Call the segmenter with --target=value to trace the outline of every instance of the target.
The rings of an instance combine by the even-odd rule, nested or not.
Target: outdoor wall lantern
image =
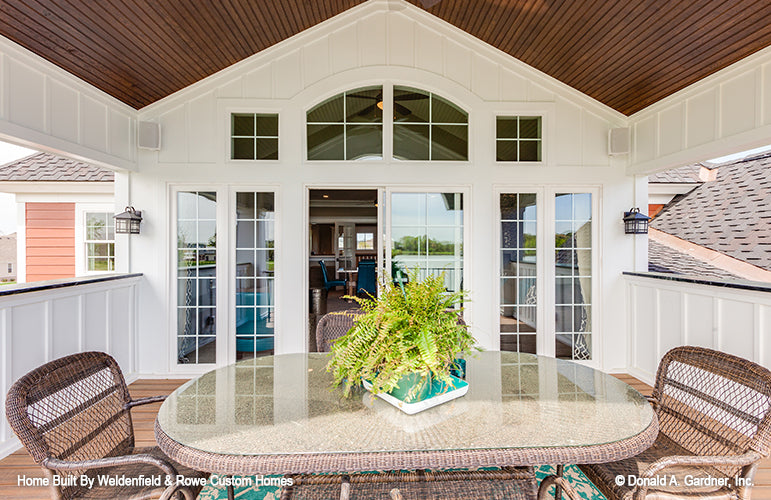
[[[647,234],[649,222],[651,218],[644,214],[640,213],[639,208],[633,208],[629,211],[624,213],[623,222],[624,220],[625,232],[627,234]]]
[[[142,220],[141,211],[136,211],[132,206],[127,206],[124,212],[121,213],[114,216],[115,222],[115,232],[123,234],[140,234],[140,224]]]

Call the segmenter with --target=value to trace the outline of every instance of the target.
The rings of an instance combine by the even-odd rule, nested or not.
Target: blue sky
[[[0,234],[9,234],[16,231],[16,206],[13,194],[0,193]],[[3,142],[0,142],[0,166],[33,153],[35,151]]]

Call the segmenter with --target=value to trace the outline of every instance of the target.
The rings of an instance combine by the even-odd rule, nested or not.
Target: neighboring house
[[[718,165],[691,165],[649,176],[649,211],[655,215],[657,203],[664,202],[650,225],[649,240],[649,270],[716,278],[741,279],[771,282],[771,178],[768,173],[771,166],[771,153],[765,153]]]
[[[16,281],[17,265],[17,233],[11,233],[13,234],[0,236],[0,282]]]
[[[37,153],[0,167],[0,192],[15,193],[17,205],[17,279],[19,283],[72,277],[114,270],[114,231],[113,172],[81,162],[44,153]]]

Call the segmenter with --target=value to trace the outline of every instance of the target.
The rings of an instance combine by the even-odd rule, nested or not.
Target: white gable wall
[[[5,38],[0,36],[0,140],[5,141],[96,164],[107,168],[132,170],[136,169],[135,126],[136,110],[77,78],[58,67]]]
[[[258,188],[276,190],[278,199],[276,352],[298,352],[306,350],[307,295],[307,187],[393,187],[460,190],[466,193],[465,212],[470,236],[465,247],[467,287],[472,291],[472,319],[475,337],[488,349],[498,349],[497,327],[498,192],[535,190],[543,194],[591,189],[599,196],[596,224],[600,234],[596,254],[603,267],[595,273],[600,296],[595,295],[597,331],[596,365],[612,371],[627,368],[622,271],[635,268],[635,238],[623,234],[622,211],[645,203],[645,195],[635,201],[644,182],[625,174],[626,158],[611,158],[605,153],[608,129],[626,124],[626,117],[406,3],[373,1],[348,11],[140,111],[138,118],[162,124],[162,150],[139,153],[139,172],[116,182],[130,185],[116,193],[146,213],[141,235],[132,239],[131,271],[145,273],[140,308],[140,373],[161,374],[178,369],[172,361],[175,350],[172,253],[171,189]],[[366,85],[406,85],[432,91],[469,111],[470,162],[306,162],[305,157],[305,113],[310,107],[340,92]],[[279,160],[258,162],[228,160],[230,112],[279,112]],[[495,163],[495,114],[544,116],[544,161],[539,165]],[[644,263],[644,238],[637,238],[637,254]],[[540,233],[540,245],[551,236]],[[544,312],[540,325],[550,324]],[[384,141],[385,157],[391,145]]]
[[[633,136],[633,151],[629,172],[634,174],[643,175],[771,144],[771,47],[762,50],[678,92],[630,117]]]

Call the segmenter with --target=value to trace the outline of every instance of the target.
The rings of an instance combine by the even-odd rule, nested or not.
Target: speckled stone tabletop
[[[475,354],[467,359],[468,393],[463,397],[414,415],[407,415],[363,390],[355,391],[349,399],[341,398],[341,390],[331,388],[332,377],[325,369],[328,360],[325,354],[290,354],[252,359],[212,371],[183,385],[164,402],[158,414],[158,425],[168,437],[187,447],[211,453],[257,455],[388,452],[589,446],[625,440],[646,430],[655,418],[651,407],[641,395],[630,386],[612,376],[582,365],[547,357],[505,352],[490,351]]]

